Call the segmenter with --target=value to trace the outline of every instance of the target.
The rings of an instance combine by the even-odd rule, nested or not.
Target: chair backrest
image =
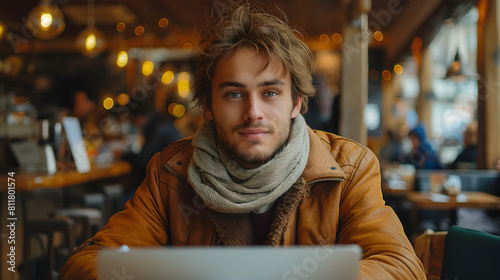
[[[500,236],[493,235],[485,232],[453,226],[448,232],[445,243],[443,262],[441,276],[441,280],[451,280],[455,279],[466,280],[474,280],[479,279],[484,280],[500,278]]]
[[[441,268],[443,259],[445,240],[447,233],[446,231],[435,232],[429,229],[421,235],[416,238],[414,244],[415,251],[419,259],[422,261],[426,274],[428,280],[436,280],[440,279],[441,273]]]

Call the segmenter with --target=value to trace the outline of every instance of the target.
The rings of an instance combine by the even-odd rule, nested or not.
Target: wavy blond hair
[[[240,5],[230,4],[226,6],[220,6],[218,10],[219,14],[212,25],[200,32],[202,39],[198,46],[196,54],[196,70],[194,78],[194,100],[198,106],[202,106],[206,109],[211,109],[212,81],[216,66],[220,61],[233,55],[238,48],[245,46],[254,48],[269,61],[272,58],[282,62],[284,74],[289,73],[291,78],[292,97],[295,104],[299,96],[302,96],[301,113],[307,112],[308,98],[314,95],[314,89],[312,81],[312,53],[305,43],[296,36],[301,34],[288,25],[287,19],[283,12],[277,8],[275,15],[259,3],[247,1]]]

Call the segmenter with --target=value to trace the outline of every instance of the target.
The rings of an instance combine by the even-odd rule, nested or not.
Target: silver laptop
[[[336,245],[334,246],[297,246],[280,248],[255,246],[251,247],[183,247],[161,248],[132,248],[130,252],[121,252],[114,250],[103,250],[98,255],[98,271],[100,279],[107,280],[159,279],[174,280],[255,280],[300,279],[321,280],[325,279],[358,280],[358,266],[362,252],[361,248],[356,245]]]

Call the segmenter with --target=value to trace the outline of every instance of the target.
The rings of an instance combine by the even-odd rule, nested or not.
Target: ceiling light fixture
[[[87,14],[88,18],[88,23],[87,27],[79,33],[76,39],[76,46],[79,51],[83,54],[87,56],[92,58],[97,56],[105,47],[105,41],[103,33],[95,27],[95,7],[94,0],[88,0],[88,10]]]
[[[54,38],[61,34],[65,28],[64,16],[61,10],[56,6],[52,4],[47,0],[44,0],[42,3],[32,9],[29,13],[27,17],[26,25],[29,31],[37,38],[45,40],[49,40]]]

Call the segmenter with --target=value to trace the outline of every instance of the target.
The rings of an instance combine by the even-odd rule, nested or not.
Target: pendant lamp
[[[27,17],[26,25],[29,31],[37,38],[45,40],[49,40],[54,38],[61,34],[65,27],[64,17],[62,11],[56,6],[51,3],[47,0],[44,0],[43,2],[32,9],[29,13]]]
[[[95,10],[94,0],[88,0],[88,23],[87,27],[79,33],[76,39],[76,46],[79,51],[86,56],[92,58],[97,56],[100,52],[104,50],[105,46],[105,41],[103,33],[95,27],[95,18],[94,14]]]

